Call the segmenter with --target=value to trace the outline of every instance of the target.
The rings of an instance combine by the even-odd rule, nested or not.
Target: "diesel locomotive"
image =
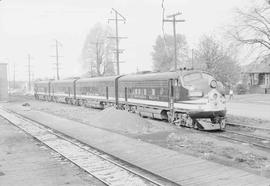
[[[204,130],[225,130],[225,125],[226,105],[224,96],[222,92],[222,85],[213,78],[213,76],[206,72],[192,70],[186,71],[178,71],[158,73],[133,74],[107,77],[98,77],[77,79],[50,81],[43,81],[35,82],[35,98],[42,100],[52,101],[98,108],[105,108],[110,106],[114,106],[121,109],[136,113],[144,117],[149,117],[168,121],[174,124]]]

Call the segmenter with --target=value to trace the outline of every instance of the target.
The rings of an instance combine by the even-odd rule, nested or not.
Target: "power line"
[[[115,14],[115,18],[113,19],[108,19],[108,21],[115,21],[116,36],[114,37],[109,37],[107,38],[112,38],[116,40],[116,57],[117,71],[117,75],[121,74],[120,73],[119,60],[119,53],[121,53],[121,51],[119,49],[119,39],[123,39],[126,37],[119,37],[118,34],[118,21],[123,21],[124,23],[126,22],[126,18],[122,15],[116,10],[112,8],[112,10]]]
[[[177,70],[177,52],[176,37],[176,23],[179,22],[183,22],[186,20],[178,20],[177,21],[176,16],[178,16],[182,14],[178,12],[179,13],[172,14],[167,16],[167,18],[170,18],[168,19],[163,19],[163,22],[171,22],[173,23],[173,27],[174,43],[174,69]]]

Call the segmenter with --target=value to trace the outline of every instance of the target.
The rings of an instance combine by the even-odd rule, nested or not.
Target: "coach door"
[[[129,88],[125,87],[125,101],[127,101],[127,96],[128,98],[127,94],[127,91],[128,89]]]
[[[169,99],[173,99],[174,100],[176,95],[178,83],[178,80],[176,79],[170,79],[169,82],[169,87],[168,88],[169,92],[168,96],[169,94]]]
[[[174,79],[169,79],[168,88],[168,95],[169,101],[168,99],[169,102],[169,106],[173,101],[174,103],[174,88],[175,90],[174,85]]]
[[[170,112],[170,116],[169,121],[173,121],[174,119],[174,93],[175,95],[174,89],[175,91],[174,83],[175,83],[174,79],[169,79],[168,88],[169,92],[168,90],[168,97],[169,97],[168,101],[168,105]]]

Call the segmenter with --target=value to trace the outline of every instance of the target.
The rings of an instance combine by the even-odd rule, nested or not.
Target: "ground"
[[[99,110],[62,104],[41,101],[27,100],[18,100],[8,104],[8,107],[20,106],[27,102],[31,106],[25,106],[26,109],[31,109],[45,112],[81,122],[85,124],[108,130],[151,143],[180,152],[223,164],[246,170],[253,173],[267,177],[270,177],[270,156],[269,152],[266,152],[245,144],[238,143],[234,143],[218,138],[211,133],[207,132],[196,131],[192,129],[182,128],[178,128],[167,123],[155,120],[141,118],[137,115],[129,113],[125,111],[120,111],[113,108],[109,108],[103,111]],[[270,110],[270,104],[261,104],[261,102],[257,102],[253,95],[252,102],[248,103],[249,107],[245,106],[242,106],[242,101],[252,99],[247,97],[237,97],[233,100],[228,102],[228,119],[233,120],[237,119],[242,122],[244,118],[249,124],[257,124],[258,122],[257,116],[260,117],[260,110],[255,109],[252,111],[248,108],[260,108],[267,106]],[[247,115],[241,115],[237,110],[238,106],[243,113]],[[263,125],[267,125],[267,121],[261,120]],[[252,116],[249,112],[253,113]],[[257,97],[261,99],[258,95]]]
[[[261,127],[270,128],[270,94],[252,94],[248,95],[238,95],[234,96],[233,100],[228,100],[227,103],[227,108],[228,120],[231,121],[240,122],[238,123],[243,122],[246,124],[255,125]]]
[[[52,186],[69,185],[78,186],[95,185],[100,186],[105,184],[97,180],[67,160],[57,153],[53,151],[43,144],[37,141],[14,126],[5,120],[0,118],[0,181],[0,186],[29,186],[33,185],[37,186],[45,186],[49,185]]]

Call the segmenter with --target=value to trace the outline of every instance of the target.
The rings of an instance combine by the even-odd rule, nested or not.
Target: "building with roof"
[[[247,79],[248,89],[249,87],[249,93],[266,93],[270,94],[270,59],[269,59],[259,64],[254,64],[250,65],[245,69],[244,74]]]

